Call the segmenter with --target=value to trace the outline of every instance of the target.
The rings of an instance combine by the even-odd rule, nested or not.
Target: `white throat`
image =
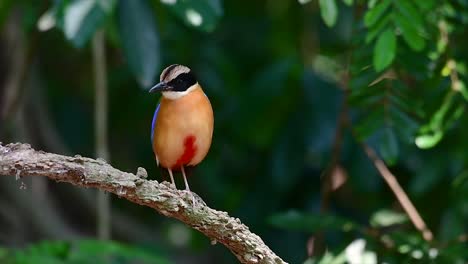
[[[188,88],[187,90],[181,92],[179,91],[168,91],[162,92],[162,95],[166,98],[171,100],[175,100],[180,98],[188,94],[194,90],[198,87],[198,83],[196,83]]]

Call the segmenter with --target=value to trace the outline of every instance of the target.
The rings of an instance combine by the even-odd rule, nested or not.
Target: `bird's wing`
[[[158,104],[155,110],[154,115],[152,120],[151,133],[151,140],[153,143],[154,131],[155,125],[158,113],[160,108],[160,104]]]

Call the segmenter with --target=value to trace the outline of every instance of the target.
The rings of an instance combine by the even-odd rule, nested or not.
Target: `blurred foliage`
[[[150,252],[141,248],[133,247],[112,242],[106,242],[91,240],[81,240],[72,242],[48,241],[44,241],[30,246],[21,250],[5,250],[0,252],[0,260],[6,264],[14,263],[21,264],[33,264],[35,263],[60,264],[112,263],[121,263],[162,264],[171,263],[161,252],[157,253],[153,250]]]
[[[167,65],[177,63],[188,65],[195,71],[215,110],[215,132],[211,151],[190,180],[192,187],[209,205],[229,212],[239,218],[263,238],[269,246],[289,263],[463,263],[467,260],[466,234],[468,227],[468,163],[467,116],[468,1],[464,0],[342,0],[256,1],[198,0],[57,0],[38,3],[22,0],[1,0],[0,5],[0,26],[5,28],[12,17],[19,17],[26,44],[33,57],[28,74],[32,84],[24,92],[31,102],[45,97],[56,136],[52,139],[42,136],[48,128],[41,127],[45,122],[34,109],[24,112],[25,118],[38,126],[39,133],[4,128],[2,141],[27,141],[46,150],[57,152],[53,142],[62,142],[70,152],[93,156],[92,124],[93,94],[92,61],[90,57],[90,40],[97,30],[103,29],[106,33],[108,60],[110,145],[115,167],[134,172],[137,166],[145,166],[153,178],[159,179],[149,140],[150,123],[157,99],[147,94],[146,89],[156,82],[158,73]],[[39,242],[20,250],[0,249],[0,258],[19,263],[36,263],[44,258],[51,263],[84,263],[98,253],[116,259],[115,263],[125,263],[129,256],[140,256],[143,263],[168,263],[165,256],[143,253],[141,241],[133,241],[134,246],[123,246],[112,242],[78,241],[77,243]],[[362,141],[375,148],[396,175],[435,235],[435,242],[424,241],[406,218],[394,197],[360,147]],[[196,252],[215,257],[217,262],[232,263],[236,261],[228,252],[209,245],[209,241],[196,233],[185,230],[184,240],[177,234],[176,239],[162,238],[165,244],[190,247]],[[114,207],[126,212],[146,225],[157,226],[158,231],[173,230],[152,212],[121,201],[114,201]],[[328,196],[324,195],[324,173],[333,161],[342,167],[344,183]],[[322,233],[327,250],[308,257],[306,249],[307,240]],[[339,116],[342,111],[349,113],[350,122],[340,129]]]

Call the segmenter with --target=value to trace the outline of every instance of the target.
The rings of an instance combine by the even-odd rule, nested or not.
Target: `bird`
[[[173,186],[176,188],[173,173],[177,171],[181,171],[183,176],[186,190],[191,193],[187,179],[186,168],[198,165],[206,156],[210,148],[212,141],[214,122],[214,116],[212,107],[209,99],[198,82],[196,76],[189,67],[178,64],[174,64],[165,68],[160,75],[160,82],[153,86],[149,91],[150,93],[161,92],[162,96],[160,101],[155,110],[152,121],[151,130],[151,135],[152,147],[155,157],[157,165],[168,171]]]

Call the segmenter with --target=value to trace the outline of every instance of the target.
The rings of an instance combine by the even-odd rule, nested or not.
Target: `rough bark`
[[[147,180],[147,174],[145,169],[139,167],[136,174],[124,172],[114,168],[105,161],[100,159],[95,160],[77,155],[72,157],[37,151],[26,144],[19,143],[4,145],[0,144],[0,176],[43,176],[61,182],[67,182],[82,187],[92,187],[112,193],[135,203],[153,208],[160,213],[166,216],[175,218],[206,235],[214,243],[218,242],[226,246],[238,259],[242,263],[286,263],[265,245],[261,238],[252,232],[237,218],[230,217],[226,212],[215,210],[209,207],[195,194],[196,199],[193,205],[192,195],[186,191],[174,189],[168,182],[160,183],[154,180]]]

